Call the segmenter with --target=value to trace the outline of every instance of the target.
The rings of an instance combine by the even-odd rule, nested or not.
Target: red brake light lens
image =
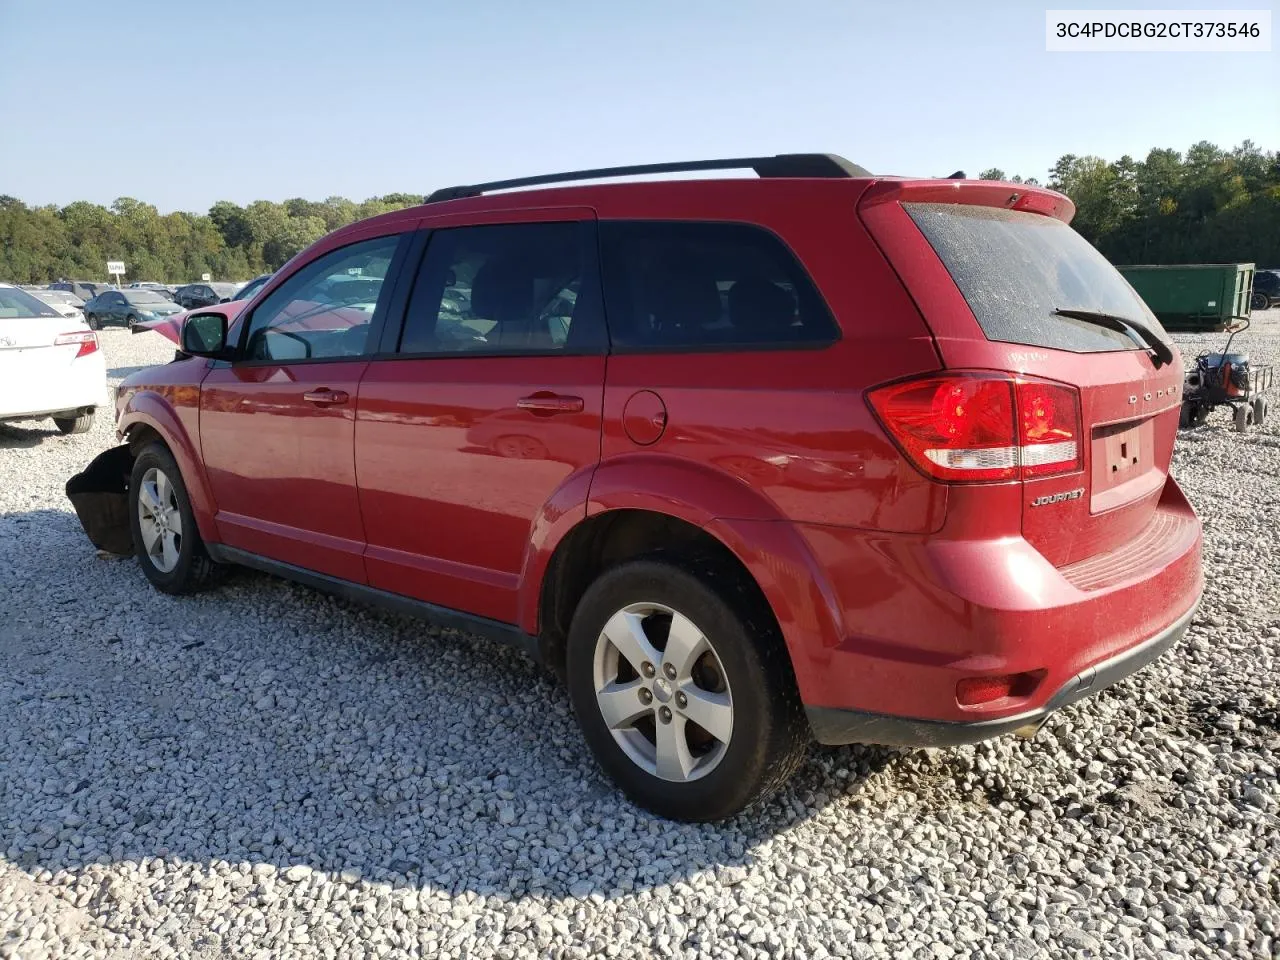
[[[1081,468],[1081,424],[1077,391],[1072,387],[1051,382],[993,374],[956,373],[890,384],[869,392],[872,408],[911,461],[927,475],[950,482],[989,482],[1073,472]]]
[[[96,334],[92,331],[82,331],[60,334],[55,338],[54,345],[59,346],[75,344],[80,344],[79,349],[76,355],[75,359],[91,354],[99,349],[99,344]]]

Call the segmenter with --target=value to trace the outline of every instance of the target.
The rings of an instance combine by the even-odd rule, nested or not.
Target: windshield
[[[61,315],[49,305],[20,289],[9,287],[0,287],[0,320],[16,318],[35,317],[44,317],[57,318]]]
[[[1053,315],[1059,309],[1097,312],[1134,320],[1165,338],[1159,322],[1120,274],[1094,247],[1062,221],[1037,214],[974,205],[905,203],[906,210],[940,256],[988,339],[1079,352],[1098,352],[1140,349],[1126,334],[1078,319]]]
[[[245,300],[250,298],[256,294],[258,290],[264,286],[271,277],[268,275],[249,282],[235,294],[234,300]]]
[[[146,305],[151,305],[166,306],[172,304],[169,300],[160,294],[147,290],[127,290],[122,292],[128,302],[132,304],[141,306]]]

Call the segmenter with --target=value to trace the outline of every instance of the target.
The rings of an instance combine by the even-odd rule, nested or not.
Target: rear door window
[[[824,301],[790,250],[771,232],[749,224],[657,221],[613,221],[600,223],[602,263],[611,340],[617,350],[705,350],[745,348],[777,348],[822,345],[838,339],[838,329]]]
[[[967,204],[904,203],[904,208],[944,263],[988,339],[1079,352],[1099,352],[1142,349],[1124,333],[1054,314],[1055,309],[1088,310],[1136,321],[1160,334],[1160,323],[1115,268],[1082,237],[1061,220],[1033,213]]]

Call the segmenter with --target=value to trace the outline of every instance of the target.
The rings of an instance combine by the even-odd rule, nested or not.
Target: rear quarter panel
[[[775,234],[795,255],[828,305],[842,332],[831,345],[782,350],[717,352],[713,350],[613,353],[608,362],[601,468],[638,452],[689,462],[759,496],[723,502],[719,517],[782,519],[885,530],[922,532],[939,528],[945,513],[946,489],[915,472],[888,439],[865,401],[865,390],[880,382],[939,369],[933,338],[914,303],[857,216],[857,205],[867,181],[737,181],[666,183],[660,193],[635,189],[601,192],[594,200],[599,219],[692,220],[751,223]],[[659,393],[667,410],[667,426],[659,441],[643,448],[632,442],[621,425],[627,400],[641,389]]]

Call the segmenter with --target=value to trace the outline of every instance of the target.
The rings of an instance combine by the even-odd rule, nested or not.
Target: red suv
[[[117,396],[118,430],[134,456],[129,496],[133,539],[144,574],[161,590],[181,594],[209,584],[224,564],[240,564],[517,643],[564,678],[585,738],[601,765],[638,804],[673,818],[726,817],[780,786],[810,741],[942,746],[1035,729],[1054,711],[1150,663],[1182,635],[1202,589],[1200,523],[1169,472],[1183,374],[1178,352],[1133,289],[1068,223],[1074,208],[1065,196],[1020,184],[876,177],[836,156],[794,155],[580,172],[437,191],[424,205],[342,228],[291,260],[249,303],[213,307],[185,319],[178,360],[128,377]],[[591,184],[510,193],[499,190],[616,175],[752,167],[759,178]]]

